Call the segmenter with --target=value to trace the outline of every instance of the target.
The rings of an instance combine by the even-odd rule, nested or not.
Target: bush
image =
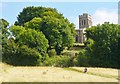
[[[77,62],[75,63],[79,63],[76,65],[81,66],[85,66],[83,67],[88,66],[89,66],[89,56],[87,56],[87,51],[83,49],[83,50],[80,51],[79,54],[76,59],[77,59]]]
[[[63,52],[62,55],[71,56],[76,56],[77,53],[75,52],[65,51],[67,52]]]
[[[48,66],[56,66],[58,61],[60,60],[60,57],[58,56],[53,56],[48,58],[44,61],[43,65]]]
[[[42,57],[39,52],[38,52],[34,49],[29,48],[25,45],[18,47],[18,45],[14,43],[14,46],[8,45],[7,49],[4,49],[3,54],[3,62],[5,62],[9,64],[11,64],[17,66],[28,66],[39,65],[42,60],[41,61]]]
[[[52,49],[48,51],[48,54],[50,57],[55,56],[56,56],[56,52],[55,49]]]
[[[56,56],[50,57],[44,61],[44,65],[49,66],[63,67],[66,67],[73,66],[73,58],[68,56],[63,55],[65,56],[61,55],[60,56]]]
[[[61,56],[60,61],[58,61],[57,66],[62,67],[67,67],[72,66],[72,61],[70,57],[68,56]]]

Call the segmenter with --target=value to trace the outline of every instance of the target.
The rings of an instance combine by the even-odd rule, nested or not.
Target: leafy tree
[[[42,56],[43,55],[46,53],[48,46],[48,40],[47,40],[42,32],[39,32],[35,30],[31,29],[27,29],[21,26],[12,26],[10,29],[12,33],[15,38],[15,42],[21,45],[26,45],[31,48],[33,48],[40,52]]]
[[[22,12],[21,11],[19,15],[18,16],[18,21],[14,24],[22,25],[28,28],[31,28],[37,30],[42,31],[46,38],[48,39],[49,43],[49,49],[54,48],[55,48],[55,49],[58,55],[59,54],[63,51],[63,49],[66,47],[70,48],[69,47],[73,46],[74,41],[75,29],[74,24],[71,23],[67,20],[69,19],[64,18],[62,14],[57,12],[57,10],[52,8],[38,7],[27,7],[25,8],[24,8]]]
[[[45,60],[46,56],[46,52],[48,47],[48,41],[45,37],[43,33],[41,32],[35,31],[37,30],[29,29],[27,27],[27,29],[21,26],[11,26],[10,28],[10,32],[11,32],[14,38],[10,37],[11,38],[7,39],[7,43],[5,45],[3,49],[3,62],[4,62],[14,65],[18,65],[22,66],[22,65],[24,66],[25,65],[29,66],[34,65],[41,65],[41,63]]]
[[[55,48],[55,49],[58,55],[59,54],[60,54],[62,50],[66,47],[70,47],[73,46],[74,41],[75,29],[74,24],[71,23],[67,20],[69,19],[65,19],[62,14],[58,13],[56,9],[51,8],[39,7],[27,7],[25,8],[24,8],[22,12],[18,15],[18,21],[14,24],[22,25],[28,28],[31,28],[37,30],[42,31],[46,38],[48,39],[49,43],[49,49],[54,48]]]
[[[66,47],[71,47],[73,45],[74,41],[75,30],[74,29],[74,24],[70,24],[67,19],[57,19],[59,18],[44,16],[46,17],[41,18],[43,19],[39,18],[35,18],[30,21],[26,23],[25,24],[24,26],[28,28],[32,28],[43,32],[48,40],[49,42],[50,48],[49,46],[50,50],[52,47],[55,48],[55,49],[58,55],[59,54],[60,54],[62,50]]]
[[[24,8],[22,12],[21,11],[17,18],[19,20],[15,22],[15,25],[25,25],[23,24],[31,20],[35,17],[39,17],[42,18],[44,16],[53,16],[58,17],[58,18],[62,16],[62,14],[58,14],[56,9],[54,8],[52,8],[40,7],[41,6],[37,7],[32,6]]]
[[[118,67],[118,62],[119,54],[118,56],[119,50],[118,52],[119,48],[118,49],[120,34],[120,29],[119,31],[120,26],[119,26],[116,24],[110,24],[107,22],[101,25],[94,26],[90,28],[89,27],[86,31],[86,35],[88,39],[91,39],[90,43],[87,49],[89,50],[89,53],[91,57],[90,61],[91,65],[95,66],[110,67]]]

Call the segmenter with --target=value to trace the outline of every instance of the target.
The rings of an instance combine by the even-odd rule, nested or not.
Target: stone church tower
[[[91,16],[86,13],[83,13],[83,15],[79,15],[79,29],[76,30],[77,36],[76,34],[75,41],[77,43],[82,43],[86,40],[85,33],[86,28],[88,28],[92,26],[92,20]]]

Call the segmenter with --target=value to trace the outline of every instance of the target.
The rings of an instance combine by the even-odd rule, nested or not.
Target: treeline
[[[86,47],[83,49],[79,50],[79,53],[73,52],[63,52],[63,50],[68,49],[69,49],[73,46],[74,40],[75,34],[76,36],[75,28],[74,24],[69,22],[68,19],[63,16],[63,14],[59,13],[56,9],[52,8],[40,7],[35,7],[31,6],[33,7],[27,7],[22,10],[22,12],[20,12],[14,25],[10,26],[8,22],[4,19],[0,19],[0,29],[2,32],[0,35],[1,39],[2,37],[2,42],[0,41],[1,46],[2,44],[2,54],[3,62],[14,65],[27,66],[38,66],[36,65],[43,66],[58,66],[63,67],[76,66],[97,67],[103,67],[120,68],[120,62],[119,64],[120,58],[120,25],[116,24],[111,24],[107,22],[101,25],[93,26],[91,28],[87,28],[86,33],[87,40],[84,43]]]

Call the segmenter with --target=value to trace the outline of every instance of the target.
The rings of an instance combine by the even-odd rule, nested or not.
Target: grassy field
[[[52,67],[15,67],[4,64],[0,64],[1,69],[0,72],[0,79],[2,83],[2,81],[5,82],[117,82],[118,80],[118,71],[117,69],[105,68],[93,68],[89,67],[87,73],[83,73],[84,67],[72,67],[68,68]]]

